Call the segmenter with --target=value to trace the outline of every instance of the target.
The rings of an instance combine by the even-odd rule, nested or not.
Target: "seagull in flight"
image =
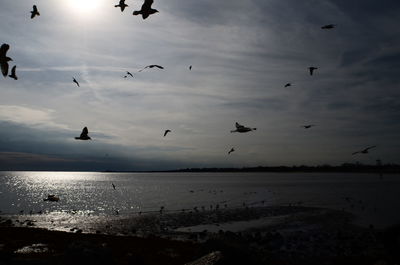
[[[312,66],[308,68],[311,76],[312,75],[313,75],[314,70],[317,70],[319,68],[315,67]]]
[[[141,14],[143,19],[145,19],[151,15],[160,11],[151,8],[151,7],[154,1],[152,0],[144,0],[144,4],[142,5],[141,10],[135,11],[134,10],[133,15],[139,15]]]
[[[149,65],[140,70],[138,71],[140,72],[148,68],[153,68],[164,69],[164,67],[159,65]]]
[[[76,83],[77,86],[80,87],[80,85],[78,81],[73,77],[73,82]]]
[[[332,29],[336,27],[336,24],[329,24],[322,26],[321,29]]]
[[[39,13],[36,5],[33,5],[33,11],[29,12],[31,13],[31,19],[32,19],[36,16],[40,16],[40,13]]]
[[[228,155],[236,150],[233,148],[232,147],[228,153]]]
[[[164,137],[170,132],[172,131],[168,129],[166,131],[165,129],[164,136]]]
[[[11,58],[6,56],[8,49],[9,51],[10,46],[7,44],[2,44],[2,46],[0,48],[0,65],[2,73],[4,77],[7,77],[8,73],[9,66],[8,62],[13,60]]]
[[[303,128],[308,129],[317,125],[310,124],[308,125],[303,125],[300,127],[305,127]]]
[[[16,75],[16,66],[13,66],[11,70],[11,74],[8,76],[10,77],[14,79],[14,80],[18,80],[18,77]]]
[[[133,78],[134,77],[133,74],[128,71],[126,72],[128,76],[129,75]]]
[[[369,153],[369,150],[376,147],[377,146],[371,146],[369,147],[368,147],[360,151],[354,152],[353,151],[352,155],[359,154],[357,153],[365,154]]]
[[[290,83],[286,83],[288,84],[285,84],[284,88],[285,86],[285,88],[291,86],[293,84]]]
[[[237,130],[231,130],[231,133],[235,132],[244,133],[255,130],[257,130],[257,128],[254,128],[246,127],[242,125],[241,125],[237,122],[235,123],[236,129]]]
[[[118,5],[115,5],[115,7],[120,7],[122,13],[124,11],[125,7],[127,7],[129,6],[125,4],[125,0],[120,0]]]
[[[88,131],[87,127],[84,127],[80,136],[79,137],[75,137],[76,140],[91,140],[91,139],[88,135]]]

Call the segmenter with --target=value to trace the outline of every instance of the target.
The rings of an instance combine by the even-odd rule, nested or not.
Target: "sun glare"
[[[105,1],[103,0],[66,0],[66,1],[71,12],[81,15],[89,15],[96,11],[102,6],[103,6]]]

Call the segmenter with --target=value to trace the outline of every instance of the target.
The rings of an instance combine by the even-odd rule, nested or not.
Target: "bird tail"
[[[237,130],[232,130],[229,132],[233,133],[238,131]]]
[[[76,140],[79,140],[81,138],[79,137],[75,137]]]

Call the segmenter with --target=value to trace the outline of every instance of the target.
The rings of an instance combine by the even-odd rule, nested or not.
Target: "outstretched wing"
[[[357,152],[353,152],[352,155],[354,155],[361,152],[357,151]]]
[[[237,129],[242,128],[244,128],[244,126],[239,124],[240,123],[236,122],[235,125]]]
[[[9,65],[7,62],[3,62],[5,63],[1,63],[1,70],[4,77],[6,77],[8,73]]]
[[[33,5],[33,12],[36,13],[38,12],[37,7],[36,5]]]
[[[145,0],[143,5],[142,6],[141,10],[142,8],[142,10],[151,9],[151,5],[153,4],[153,0]]]
[[[89,136],[88,135],[88,131],[87,127],[84,127],[80,136],[81,138]]]
[[[365,149],[367,152],[368,150],[376,147],[377,146],[371,146]]]
[[[0,57],[5,57],[8,50],[9,50],[10,46],[7,44],[2,44],[2,46],[0,48]]]
[[[154,67],[156,67],[160,69],[164,69],[164,67],[159,65],[154,65]]]

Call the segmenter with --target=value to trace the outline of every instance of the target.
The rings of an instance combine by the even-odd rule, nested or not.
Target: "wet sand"
[[[198,264],[395,264],[399,262],[400,244],[400,228],[394,228],[379,230],[372,227],[361,227],[354,224],[352,215],[346,212],[312,207],[276,206],[202,211],[197,209],[178,213],[156,213],[137,216],[117,216],[106,219],[88,219],[86,226],[74,227],[75,223],[68,225],[62,223],[51,226],[41,219],[48,220],[46,216],[34,215],[8,217],[2,216],[0,220],[0,264],[65,264],[69,263],[80,264],[186,264],[211,253],[210,263],[200,260]],[[52,226],[56,230],[68,231],[49,231]],[[48,229],[38,228],[47,226]]]

